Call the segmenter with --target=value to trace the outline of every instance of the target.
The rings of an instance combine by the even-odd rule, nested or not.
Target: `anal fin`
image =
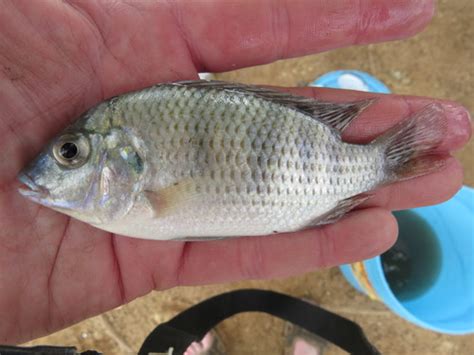
[[[337,206],[332,209],[324,214],[318,217],[308,225],[308,227],[333,223],[337,221],[350,211],[370,198],[373,195],[366,193],[362,193],[357,195],[350,197],[340,201]]]

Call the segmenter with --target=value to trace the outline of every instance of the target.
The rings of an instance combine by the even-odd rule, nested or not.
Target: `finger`
[[[377,190],[374,196],[365,203],[362,207],[373,206],[381,206],[393,210],[398,210],[437,204],[445,201],[452,197],[462,186],[463,180],[463,170],[458,160],[451,157],[446,159],[445,166],[439,171],[407,181],[399,182],[388,185]]]
[[[429,104],[435,102],[440,103],[444,110],[447,123],[447,130],[444,140],[437,149],[438,153],[449,156],[449,153],[462,147],[469,141],[472,132],[470,115],[465,108],[454,102],[417,97],[389,95],[381,95],[350,91],[310,88],[290,89],[294,93],[313,97],[318,99],[332,101],[352,101],[372,97],[379,97],[378,101],[369,108],[358,118],[352,124],[343,134],[343,139],[350,142],[367,143],[400,121],[408,117]],[[380,206],[392,209],[401,209],[429,205],[442,202],[451,197],[461,187],[463,174],[461,164],[455,159],[450,157],[446,160],[444,168],[434,173],[406,181],[395,183],[377,190],[375,196],[368,201],[364,206]]]
[[[407,37],[421,30],[431,18],[433,11],[433,1],[415,1],[367,0],[359,1],[307,0],[257,1],[233,0],[235,1],[178,1],[171,7],[196,63],[208,71],[222,71],[271,62],[280,59],[298,56],[350,45],[383,41]]]
[[[117,72],[133,73],[140,84],[190,77],[192,71],[183,68],[190,68],[207,71],[223,71],[266,63],[280,59],[298,56],[350,45],[384,41],[408,37],[422,29],[432,17],[434,5],[432,0],[414,1],[372,0],[354,1],[311,0],[251,1],[242,0],[220,1],[149,1],[139,2],[133,1],[113,2],[105,1],[71,1],[67,4],[83,18],[106,47],[100,52],[102,67],[97,70],[105,86],[110,80],[118,81]],[[97,53],[90,52],[90,56],[97,59]],[[134,85],[122,83],[128,89]]]
[[[335,102],[345,102],[361,100],[369,98],[377,98],[377,101],[368,108],[344,131],[343,138],[345,141],[357,143],[365,143],[369,142],[399,122],[416,113],[426,106],[433,103],[437,103],[441,105],[444,111],[447,122],[447,131],[442,144],[438,147],[440,152],[449,152],[462,148],[469,140],[472,133],[471,120],[469,112],[463,106],[458,103],[446,100],[439,100],[431,98],[411,96],[393,95],[380,94],[346,90],[316,88],[313,87],[309,88],[275,88],[281,90],[288,91],[295,94],[311,97],[319,100]]]
[[[372,257],[386,250],[394,243],[397,232],[397,223],[391,214],[385,210],[378,208],[363,209],[352,213],[338,223],[314,229],[293,233],[288,233],[266,237],[252,237],[208,242],[204,243],[196,242],[186,244],[186,252],[182,254],[182,259],[177,272],[177,283],[184,285],[224,282],[243,279],[258,279],[282,277],[298,274],[319,268],[332,266]]]

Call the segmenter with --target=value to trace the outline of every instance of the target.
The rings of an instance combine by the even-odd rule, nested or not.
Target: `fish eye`
[[[58,139],[53,146],[52,150],[54,158],[58,163],[64,167],[69,168],[76,168],[82,166],[86,162],[89,155],[90,149],[89,142],[84,136],[80,135],[69,134],[65,134]]]
[[[73,159],[77,156],[78,152],[78,149],[76,144],[72,142],[65,142],[60,148],[60,152],[61,157],[67,160],[69,160]]]

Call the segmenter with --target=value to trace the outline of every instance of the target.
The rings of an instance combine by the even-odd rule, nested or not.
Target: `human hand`
[[[443,201],[455,193],[463,180],[459,163],[453,158],[447,158],[447,167],[440,172],[380,189],[368,203],[336,224],[292,234],[275,235],[270,238],[247,238],[197,243],[147,241],[121,237],[102,231],[31,202],[18,194],[16,177],[21,168],[36,155],[48,140],[86,109],[108,97],[163,81],[195,79],[198,71],[218,72],[316,52],[353,44],[360,44],[406,37],[422,29],[432,15],[432,1],[363,1],[297,0],[252,2],[243,0],[221,1],[214,0],[187,2],[181,1],[35,1],[0,1],[0,146],[2,153],[0,167],[0,343],[14,343],[37,337],[117,306],[156,289],[164,289],[179,285],[193,285],[242,279],[280,277],[371,257],[384,251],[393,243],[396,235],[396,224],[389,210],[414,207]],[[367,141],[431,101],[426,99],[385,95],[346,131],[345,138],[357,141]],[[445,154],[464,145],[470,136],[470,122],[466,110],[453,103],[441,101],[449,121],[448,133],[440,149]],[[307,88],[287,90],[321,99],[348,101],[374,95],[361,93]]]

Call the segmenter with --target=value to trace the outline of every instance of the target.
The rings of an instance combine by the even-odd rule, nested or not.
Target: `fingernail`
[[[464,146],[467,141],[471,138],[472,132],[472,123],[471,116],[468,110],[464,107],[460,105],[455,103],[448,102],[442,104],[444,110],[448,118],[449,125],[448,126],[448,137],[445,143],[449,150],[455,150],[460,148]]]

